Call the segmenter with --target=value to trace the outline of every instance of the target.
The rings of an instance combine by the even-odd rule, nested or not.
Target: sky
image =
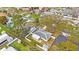
[[[39,7],[49,7],[47,6],[52,7],[78,7],[79,6],[79,2],[78,4],[79,0],[0,0],[0,6],[5,7],[5,6],[8,7],[13,7],[11,6],[16,7],[30,7],[28,6],[36,7],[34,6]],[[9,3],[8,4],[8,2],[9,2]]]

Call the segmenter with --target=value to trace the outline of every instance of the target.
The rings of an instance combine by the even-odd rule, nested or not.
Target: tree
[[[0,22],[1,24],[5,24],[7,19],[6,18],[5,16],[0,16]]]
[[[39,21],[40,15],[41,14],[38,14],[32,13],[31,16],[35,21],[36,25],[36,27],[40,25]]]
[[[22,18],[22,16],[20,15],[15,15],[15,17],[14,15],[12,20],[14,23],[15,27],[20,26],[23,30],[23,25],[22,27],[23,23],[24,22],[25,22]]]
[[[23,32],[24,28],[23,22],[24,24],[25,20],[23,20],[21,15],[16,15],[12,17],[14,18],[12,20],[14,23],[15,30],[14,28],[15,33],[19,33],[19,35]]]

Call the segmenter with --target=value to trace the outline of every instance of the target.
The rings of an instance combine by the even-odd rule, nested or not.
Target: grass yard
[[[31,14],[31,17],[35,19],[35,20],[40,18],[40,14],[33,14],[35,13]]]
[[[29,48],[20,43],[19,43],[16,41],[14,42],[10,45],[19,51],[29,51]]]
[[[62,42],[57,45],[60,49],[60,50],[69,51],[75,51],[79,48],[78,47],[77,45],[72,43],[73,42],[68,41],[66,42]]]

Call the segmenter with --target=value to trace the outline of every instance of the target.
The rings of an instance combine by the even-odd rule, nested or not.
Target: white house
[[[35,34],[32,35],[33,39],[39,40],[40,36]]]
[[[0,45],[4,43],[6,41],[10,42],[13,41],[13,38],[9,36],[7,36],[9,35],[5,33],[1,35],[0,38]]]
[[[32,37],[38,40],[40,38],[45,41],[48,41],[52,34],[51,33],[46,31],[42,29],[40,29],[38,30],[32,34]]]

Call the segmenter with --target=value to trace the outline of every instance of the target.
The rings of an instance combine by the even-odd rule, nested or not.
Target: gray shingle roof
[[[40,37],[46,40],[48,40],[51,36],[52,34],[49,32],[45,31],[42,29],[39,30],[34,33],[40,36]]]
[[[64,35],[60,35],[55,39],[54,43],[57,44],[63,41],[65,41],[63,42],[67,41],[67,37],[63,36]]]

